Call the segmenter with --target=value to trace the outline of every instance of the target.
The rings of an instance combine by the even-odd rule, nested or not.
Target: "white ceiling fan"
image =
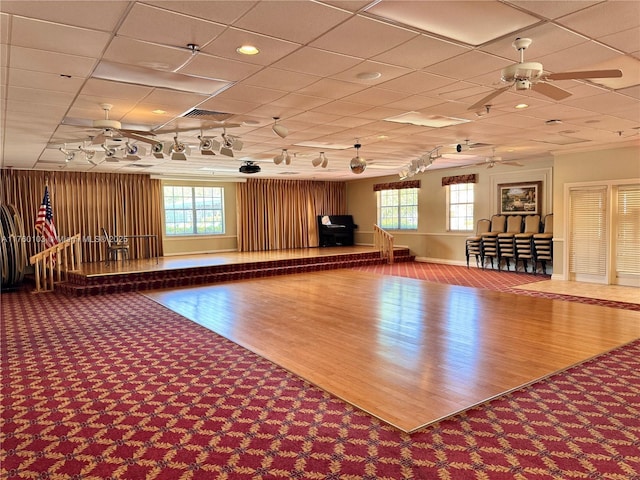
[[[472,105],[467,109],[474,111],[484,110],[494,98],[515,86],[516,91],[532,90],[555,100],[561,100],[569,97],[571,93],[554,85],[548,81],[565,80],[607,78],[617,78],[622,77],[622,71],[618,69],[565,72],[545,74],[542,64],[535,62],[524,62],[524,52],[534,40],[527,38],[516,38],[512,45],[520,54],[520,61],[501,70],[501,81],[509,84],[493,92]]]
[[[103,102],[100,106],[104,112],[104,118],[100,119],[87,121],[88,120],[73,118],[67,118],[62,121],[64,125],[83,127],[90,127],[94,129],[90,132],[95,134],[90,136],[92,144],[103,144],[110,139],[117,139],[126,138],[151,144],[157,143],[157,140],[153,138],[155,134],[149,131],[142,131],[123,128],[121,122],[109,118],[109,113],[114,105]]]

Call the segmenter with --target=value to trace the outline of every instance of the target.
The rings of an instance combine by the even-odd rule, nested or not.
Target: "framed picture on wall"
[[[534,182],[525,182],[502,184],[498,184],[498,195],[499,213],[504,215],[515,214],[541,214],[542,184],[541,180]]]

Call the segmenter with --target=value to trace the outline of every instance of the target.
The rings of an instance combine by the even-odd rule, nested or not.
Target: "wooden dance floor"
[[[406,432],[410,432],[540,379],[640,337],[640,312],[428,282],[407,278],[377,275],[346,269],[244,280],[216,285],[144,292],[146,296],[271,361],[351,404]]]

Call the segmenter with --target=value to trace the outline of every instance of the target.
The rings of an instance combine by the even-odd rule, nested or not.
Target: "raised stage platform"
[[[68,274],[68,281],[56,284],[55,292],[73,296],[117,293],[133,291],[172,288],[199,285],[277,275],[343,268],[386,263],[377,250],[368,246],[350,246],[255,252],[229,252],[209,254],[176,256],[113,262],[108,265],[103,262],[82,264],[79,270]],[[394,262],[413,261],[414,257],[407,248],[395,248],[394,253]]]

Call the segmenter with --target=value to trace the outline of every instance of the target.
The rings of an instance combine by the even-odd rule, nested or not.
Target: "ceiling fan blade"
[[[158,140],[157,140],[140,135],[126,131],[121,131],[123,135],[124,136],[128,138],[147,143],[152,145],[158,143]],[[155,134],[149,133],[150,135],[154,135]]]
[[[523,164],[516,161],[503,161],[499,163],[501,163],[505,165],[517,166],[519,167],[524,166]]]
[[[547,83],[543,82],[539,82],[531,86],[531,89],[554,100],[562,100],[572,95],[571,93],[554,85]]]
[[[129,129],[119,129],[119,130],[122,134],[126,136],[125,134],[134,134],[151,136],[155,136],[155,133],[154,133],[150,131],[141,130]]]
[[[477,110],[482,109],[493,99],[506,91],[512,87],[512,84],[507,86],[496,90],[490,94],[480,100],[468,108],[468,110],[473,111]]]
[[[545,76],[545,78],[552,80],[586,79],[597,78],[617,78],[622,77],[622,71],[618,69],[613,69],[609,70],[602,70],[582,71],[568,72],[552,73]]]

